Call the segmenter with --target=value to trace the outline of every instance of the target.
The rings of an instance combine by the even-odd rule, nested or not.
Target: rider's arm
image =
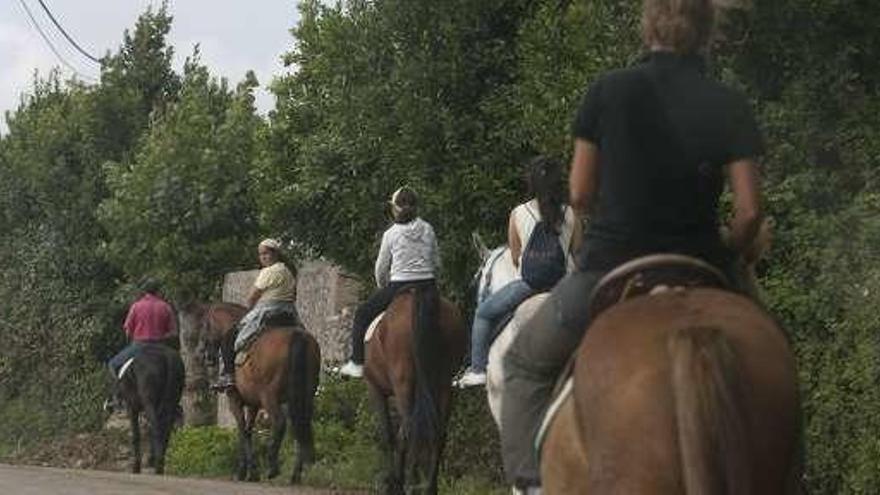
[[[378,287],[385,287],[389,282],[392,257],[389,236],[389,231],[386,231],[383,236],[378,256],[377,257],[375,265],[375,279]]]
[[[518,268],[519,260],[522,249],[521,241],[516,227],[515,216],[515,208],[511,213],[509,218],[508,233],[508,244],[512,260],[514,267]]]
[[[259,300],[264,292],[265,291],[256,287],[252,287],[252,288],[246,300],[246,304],[248,308],[252,308]]]
[[[762,214],[760,202],[760,191],[757,164],[753,159],[742,159],[729,164],[726,169],[733,195],[733,217],[730,224],[730,231],[728,243],[733,250],[741,254],[751,247],[759,231],[762,220]]]
[[[593,204],[598,184],[598,149],[595,144],[581,138],[576,138],[570,172],[569,183],[570,204],[574,210],[578,218],[582,218],[589,214]]]

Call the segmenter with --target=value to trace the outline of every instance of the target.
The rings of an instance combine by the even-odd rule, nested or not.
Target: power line
[[[100,64],[100,60],[93,56],[82,48],[64,29],[56,19],[44,2],[43,0],[38,0],[39,3],[48,16],[57,28],[72,45],[82,54],[93,62]]]
[[[32,26],[36,29],[45,42],[61,63],[75,74],[83,79],[92,82],[96,81],[94,78],[81,74],[78,70],[64,59],[55,47],[37,22],[28,6],[23,0],[19,0],[20,5],[22,6],[31,22]]]

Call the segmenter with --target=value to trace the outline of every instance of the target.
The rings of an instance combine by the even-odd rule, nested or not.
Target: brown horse
[[[272,426],[272,438],[268,449],[269,479],[279,475],[279,450],[286,431],[286,423],[281,406],[286,403],[288,414],[297,444],[297,456],[290,482],[295,484],[300,480],[304,464],[314,461],[314,442],[311,422],[314,410],[314,398],[318,384],[320,368],[320,350],[314,337],[300,328],[277,326],[267,326],[247,349],[247,359],[236,367],[235,377],[236,387],[227,392],[231,411],[237,423],[239,434],[239,454],[237,479],[253,481],[259,479],[253,448],[252,435],[257,414],[261,408],[267,413]],[[187,308],[187,314],[199,319],[200,341],[208,361],[216,361],[218,345],[225,339],[235,337],[231,335],[237,321],[248,311],[244,306],[228,303],[217,303]]]
[[[551,421],[542,449],[541,470],[545,491],[550,494],[728,494],[773,495],[797,493],[801,470],[799,404],[795,363],[787,339],[771,317],[749,299],[720,289],[697,288],[634,298],[615,305],[597,317],[578,348],[573,373],[573,393]]]
[[[386,454],[386,472],[384,493],[421,493],[435,494],[440,460],[445,441],[445,431],[451,408],[452,378],[464,355],[466,342],[465,328],[460,313],[454,305],[439,296],[435,287],[429,285],[402,289],[391,303],[367,346],[365,376],[379,420],[383,446]],[[393,427],[389,399],[392,395],[399,419],[396,435]]]

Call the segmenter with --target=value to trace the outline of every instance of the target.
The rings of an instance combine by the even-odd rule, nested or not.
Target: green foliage
[[[155,67],[135,80],[117,79],[114,88],[86,86],[74,81],[61,81],[56,72],[37,80],[16,111],[8,114],[9,133],[0,138],[0,176],[3,180],[0,222],[0,299],[0,336],[5,344],[0,349],[0,415],[9,414],[29,421],[12,420],[0,440],[4,446],[80,429],[96,427],[100,420],[100,401],[106,390],[103,362],[121,343],[120,321],[123,309],[114,297],[119,272],[100,254],[107,235],[94,214],[106,194],[102,162],[125,155],[118,146],[121,135],[134,144],[151,110],[147,104],[130,107],[131,98],[140,98],[151,74],[164,81],[165,72]],[[155,50],[164,51],[164,43],[134,47],[144,39],[162,40],[170,19],[162,13],[143,16],[133,37],[127,38],[121,50],[128,62],[120,63],[121,54],[104,58],[104,75],[110,78],[111,67],[138,66]],[[123,113],[133,120],[120,121],[115,118]],[[168,87],[164,82],[158,82],[155,87]],[[16,431],[28,431],[24,437]]]
[[[262,124],[253,107],[253,90],[257,84],[252,72],[234,93],[228,89],[225,81],[211,78],[206,67],[200,65],[197,52],[186,64],[178,100],[169,106],[150,128],[139,151],[131,163],[108,162],[104,167],[110,197],[101,204],[100,219],[112,238],[106,245],[105,254],[133,278],[148,272],[166,281],[173,293],[195,295],[206,298],[216,291],[215,285],[225,272],[244,263],[256,231],[252,200],[248,190],[249,168],[255,152],[256,137]]]

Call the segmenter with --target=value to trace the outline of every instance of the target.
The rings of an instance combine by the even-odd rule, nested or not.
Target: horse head
[[[184,343],[193,355],[201,355],[205,362],[211,365],[215,365],[219,356],[219,345],[234,327],[236,323],[247,310],[242,306],[229,303],[201,303],[191,302],[182,307],[180,313],[180,323],[181,335]]]
[[[478,233],[474,232],[472,236],[472,243],[480,257],[480,264],[472,279],[471,285],[476,286],[477,302],[479,303],[495,290],[515,279],[517,275],[510,256],[510,249],[505,245],[499,246],[493,249],[487,247]]]

